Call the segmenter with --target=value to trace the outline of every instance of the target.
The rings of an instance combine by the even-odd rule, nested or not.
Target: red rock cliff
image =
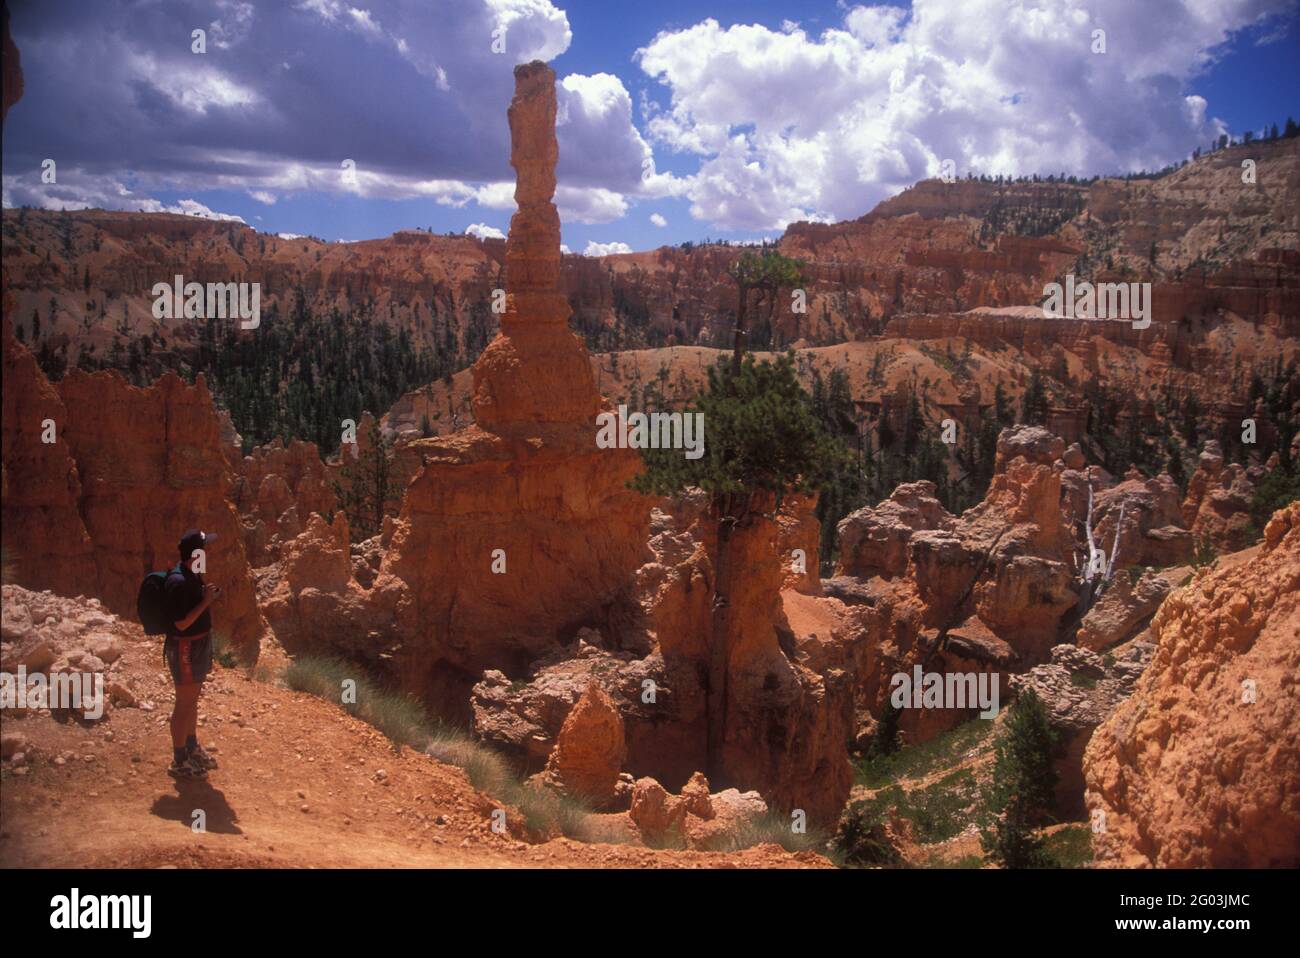
[[[1119,867],[1296,867],[1300,862],[1300,747],[1295,732],[1300,720],[1296,678],[1300,671],[1300,504],[1294,503],[1274,514],[1257,555],[1220,570],[1205,572],[1171,595],[1155,616],[1151,629],[1158,642],[1155,657],[1133,695],[1091,736],[1084,759],[1088,807],[1104,826],[1092,841],[1098,862]]]
[[[94,594],[114,613],[134,617],[137,590],[146,572],[176,565],[179,536],[189,527],[219,533],[208,554],[208,580],[224,586],[225,594],[214,610],[215,628],[237,644],[246,657],[254,657],[267,626],[257,609],[238,516],[228,496],[232,478],[222,448],[218,415],[202,378],[192,387],[170,373],[145,390],[131,386],[117,373],[72,371],[55,387],[51,386],[28,351],[13,339],[6,324],[4,335],[4,515],[6,552],[13,553],[15,581],[68,594]],[[42,443],[42,420],[53,422],[57,443]]]

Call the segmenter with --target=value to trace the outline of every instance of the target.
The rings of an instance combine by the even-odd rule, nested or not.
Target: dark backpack
[[[181,570],[179,565],[170,570],[150,572],[144,579],[139,590],[137,600],[137,609],[138,617],[147,635],[163,635],[173,626],[167,607],[165,592],[166,581],[170,575]]]

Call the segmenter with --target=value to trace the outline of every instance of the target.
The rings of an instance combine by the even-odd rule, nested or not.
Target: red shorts
[[[164,643],[164,659],[177,686],[202,683],[211,669],[213,660],[211,632],[203,635],[190,637],[168,636]]]

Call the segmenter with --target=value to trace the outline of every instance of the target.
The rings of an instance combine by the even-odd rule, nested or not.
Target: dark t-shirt
[[[165,581],[164,592],[169,623],[167,635],[186,636],[198,636],[211,630],[211,619],[210,610],[206,610],[184,631],[177,630],[174,623],[187,617],[203,599],[203,582],[197,574],[183,568],[179,571],[173,570]]]

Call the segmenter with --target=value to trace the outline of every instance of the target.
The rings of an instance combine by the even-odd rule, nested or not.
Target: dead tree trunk
[[[1088,508],[1085,523],[1085,531],[1088,553],[1085,565],[1081,572],[1077,618],[1080,622],[1112,579],[1122,531],[1125,503],[1121,502],[1110,558],[1108,562],[1105,551],[1097,545],[1093,529],[1094,495],[1090,482],[1088,488]]]
[[[750,287],[745,284],[739,284],[739,294],[736,323],[734,334],[732,364],[732,370],[733,374],[739,373],[743,356],[747,343],[748,325],[747,306]]]
[[[750,504],[747,496],[725,494],[714,503],[718,516],[717,546],[714,561],[714,595],[711,610],[708,673],[705,689],[706,699],[706,774],[712,782],[725,780],[722,758],[724,747],[728,701],[728,682],[732,636],[733,611],[730,605],[731,575],[744,572],[732,568],[730,553],[734,535],[750,518]]]

